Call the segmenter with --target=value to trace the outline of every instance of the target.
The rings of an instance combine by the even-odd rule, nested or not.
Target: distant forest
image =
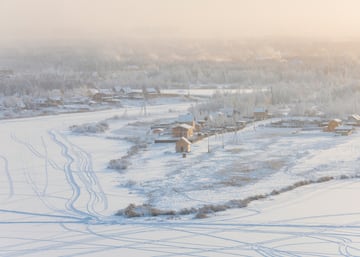
[[[92,88],[128,87],[135,88],[153,87],[158,88],[180,88],[199,87],[216,88],[222,86],[229,88],[271,88],[272,94],[271,104],[279,104],[299,102],[328,103],[339,106],[348,105],[356,111],[360,88],[360,45],[356,42],[297,42],[285,41],[243,42],[226,41],[209,43],[205,41],[189,42],[185,41],[151,42],[122,42],[105,46],[65,46],[57,47],[0,49],[0,95],[5,96],[43,96],[55,89],[65,94],[71,94],[76,91]]]

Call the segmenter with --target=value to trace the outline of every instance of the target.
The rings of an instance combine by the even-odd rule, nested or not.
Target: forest
[[[119,87],[142,88],[152,87],[161,89],[176,88],[199,88],[254,89],[253,94],[239,95],[230,95],[223,92],[221,101],[237,109],[252,108],[256,106],[283,106],[291,105],[293,113],[301,115],[314,108],[333,115],[359,112],[360,46],[355,42],[301,42],[289,40],[267,41],[220,41],[215,42],[176,40],[159,42],[155,40],[144,43],[139,41],[123,41],[106,45],[66,46],[15,48],[2,49],[0,53],[0,102],[4,106],[11,106],[17,102],[14,98],[27,102],[36,97],[48,97],[55,94],[59,97],[83,96],[92,88],[98,89]]]

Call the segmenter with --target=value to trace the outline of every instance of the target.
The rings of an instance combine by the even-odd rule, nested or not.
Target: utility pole
[[[222,146],[223,150],[225,146],[224,143],[224,132],[222,132]]]
[[[210,153],[210,136],[208,134],[208,153]]]

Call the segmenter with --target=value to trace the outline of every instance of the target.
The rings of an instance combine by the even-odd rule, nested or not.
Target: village
[[[243,129],[247,126],[252,126],[255,131],[257,126],[265,126],[275,128],[292,128],[296,129],[296,133],[303,131],[317,130],[326,133],[332,133],[336,136],[347,136],[352,134],[360,124],[360,115],[356,114],[351,114],[343,120],[338,118],[330,119],[323,117],[287,117],[275,116],[268,112],[267,108],[258,107],[253,110],[253,116],[245,117],[241,120],[237,120],[232,114],[226,114],[219,112],[216,114],[222,122],[212,122],[214,118],[208,116],[203,119],[197,120],[192,113],[180,114],[176,121],[168,124],[158,124],[151,126],[152,132],[155,136],[154,143],[175,143],[175,152],[182,153],[185,158],[187,153],[191,152],[191,145],[199,141],[214,135],[219,135],[230,132],[236,132]],[[207,149],[210,153],[210,144]]]
[[[17,95],[1,98],[0,96],[0,118],[9,118],[26,117],[42,115],[48,115],[60,113],[81,112],[97,110],[102,109],[122,107],[124,101],[129,100],[138,100],[145,101],[152,98],[169,96],[161,93],[159,88],[147,88],[137,89],[126,87],[115,86],[111,88],[83,88],[76,91],[69,95],[61,90],[55,89],[48,92],[43,96],[23,96]]]

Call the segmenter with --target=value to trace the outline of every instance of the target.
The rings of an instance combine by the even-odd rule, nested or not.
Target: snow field
[[[68,129],[71,125],[104,120],[124,113],[124,109],[85,113],[0,121],[0,136],[2,144],[0,150],[0,217],[0,256],[120,256],[240,256],[359,256],[359,209],[356,196],[359,192],[359,183],[356,179],[338,180],[300,187],[288,192],[249,203],[248,208],[232,209],[218,213],[206,219],[193,219],[193,215],[166,217],[147,217],[132,219],[114,216],[115,212],[131,203],[140,204],[147,203],[160,209],[173,210],[223,203],[233,199],[241,199],[258,194],[269,194],[272,190],[291,185],[295,182],[329,176],[358,176],[360,135],[356,133],[348,137],[339,137],[319,131],[296,132],[292,129],[276,129],[256,124],[236,133],[230,133],[210,137],[210,154],[207,139],[193,144],[191,153],[185,158],[175,153],[174,144],[150,144],[130,158],[131,165],[123,173],[105,169],[109,160],[126,154],[133,143],[128,140],[129,136],[147,139],[147,127],[155,120],[172,119],[187,108],[188,104],[168,104],[148,107],[149,115],[139,117],[140,108],[128,108],[126,117],[109,121],[110,129],[105,134],[87,135],[70,133]],[[163,113],[165,108],[180,111]]]

